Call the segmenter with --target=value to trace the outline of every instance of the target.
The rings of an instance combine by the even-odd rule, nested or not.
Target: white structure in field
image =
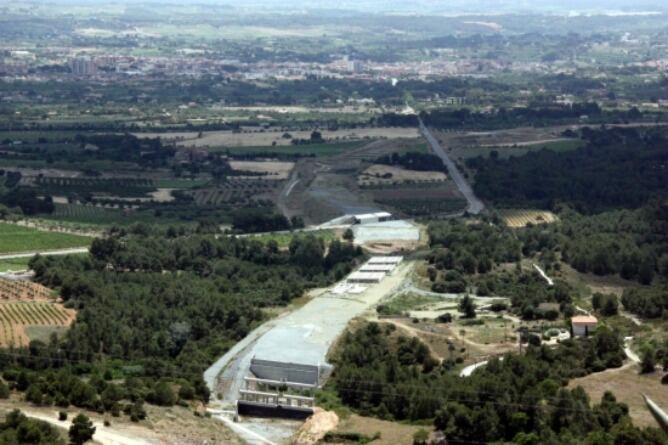
[[[575,316],[571,318],[572,326],[573,336],[587,336],[591,334],[596,328],[598,321],[596,317],[589,315],[584,315],[582,316]]]
[[[353,224],[368,224],[389,221],[392,219],[392,215],[387,212],[377,212],[373,213],[353,215]]]
[[[348,283],[355,283],[368,284],[379,283],[386,276],[386,272],[367,272],[357,271],[350,274],[347,279]]]
[[[368,264],[363,265],[359,270],[361,272],[381,272],[387,274],[391,274],[396,267],[395,265],[391,264]]]
[[[366,264],[371,265],[392,265],[396,267],[403,260],[403,256],[375,256],[370,258]]]

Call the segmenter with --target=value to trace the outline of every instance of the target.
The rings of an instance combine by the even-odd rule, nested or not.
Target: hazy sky
[[[557,12],[580,11],[668,11],[668,0],[335,0],[215,0],[55,0],[55,2],[72,4],[93,3],[146,3],[207,4],[211,3],[232,5],[240,8],[269,6],[293,9],[297,8],[342,9],[360,10],[382,12],[397,11],[421,13],[438,12],[443,13],[476,12],[511,12],[528,11]],[[37,0],[45,3],[54,2],[54,0]]]

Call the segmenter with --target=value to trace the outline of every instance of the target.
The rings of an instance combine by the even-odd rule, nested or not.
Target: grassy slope
[[[50,250],[86,246],[90,244],[91,238],[82,236],[59,233],[41,231],[34,229],[6,223],[0,223],[0,253],[8,253],[41,250]]]

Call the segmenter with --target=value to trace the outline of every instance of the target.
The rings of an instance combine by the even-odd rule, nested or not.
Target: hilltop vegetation
[[[476,171],[474,189],[479,196],[500,205],[510,207],[528,206],[551,210],[558,204],[566,204],[583,213],[593,213],[612,209],[640,207],[651,198],[665,194],[668,159],[665,137],[655,132],[628,128],[614,128],[606,130],[583,130],[582,136],[589,141],[587,146],[567,152],[557,152],[549,150],[532,151],[523,156],[500,159],[496,157],[468,159],[467,165]]]
[[[592,338],[565,341],[557,348],[529,346],[525,356],[505,355],[503,361],[496,359],[464,380],[448,371],[448,361],[442,367],[430,357],[428,348],[418,340],[397,336],[393,326],[369,323],[354,331],[346,333],[335,355],[337,365],[330,386],[343,403],[363,415],[393,420],[432,421],[435,428],[443,433],[450,444],[509,442],[520,444],[612,444],[658,445],[668,443],[665,436],[657,429],[640,430],[632,425],[626,405],[616,402],[614,395],[607,392],[599,403],[593,405],[581,387],[571,390],[562,388],[570,379],[621,365],[624,356],[621,337],[601,327]]]
[[[266,317],[263,308],[285,305],[309,287],[324,285],[348,272],[362,253],[350,244],[333,241],[326,246],[323,240],[312,236],[294,237],[287,251],[280,251],[275,241],[262,242],[243,238],[219,237],[173,229],[159,230],[144,226],[113,230],[108,238],[94,240],[89,257],[37,257],[30,262],[38,282],[57,289],[67,306],[78,310],[77,320],[61,340],[53,336],[48,343],[36,341],[14,355],[0,355],[4,378],[13,388],[24,392],[27,400],[41,405],[76,406],[115,413],[125,412],[135,420],[143,418],[142,401],[163,405],[173,405],[178,399],[208,401],[208,390],[202,379],[203,370]]]

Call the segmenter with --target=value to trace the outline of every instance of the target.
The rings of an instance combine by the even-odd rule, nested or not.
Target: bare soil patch
[[[306,421],[297,433],[292,442],[295,445],[314,445],[322,439],[326,433],[335,429],[339,423],[339,418],[336,413],[329,411],[324,411],[317,409],[315,414],[306,420]]]

